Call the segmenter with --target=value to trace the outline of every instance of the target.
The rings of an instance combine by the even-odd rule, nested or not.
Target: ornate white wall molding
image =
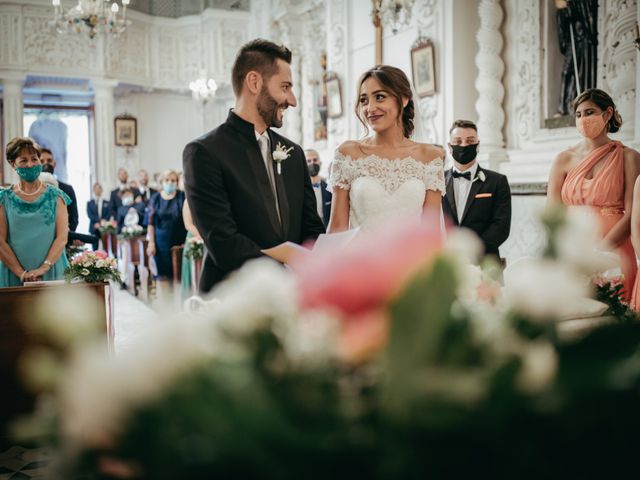
[[[15,1],[11,3],[0,3],[0,70],[20,70],[38,74],[69,75],[86,78],[100,76],[112,78],[141,86],[186,91],[189,82],[195,78],[203,67],[220,83],[229,82],[229,73],[238,48],[248,39],[249,12],[218,10],[206,10],[200,15],[173,19],[153,17],[133,11],[128,16],[132,23],[119,39],[105,39],[100,35],[93,41],[82,35],[59,35],[52,31],[48,24],[52,17],[52,7],[35,0]]]
[[[635,132],[635,126],[636,68],[636,49],[633,42],[636,36],[637,6],[637,0],[607,0],[600,7],[599,13],[602,17],[601,28],[601,45],[599,53],[599,74],[601,78],[602,88],[611,95],[623,119],[623,124],[619,136],[623,138],[632,138]]]
[[[349,114],[345,97],[346,85],[351,79],[348,61],[347,29],[349,12],[348,3],[341,0],[332,0],[327,3],[326,25],[327,41],[327,70],[338,72],[342,88],[342,108],[344,113],[340,118],[328,119],[328,138],[327,145],[328,149],[331,153],[347,138]]]
[[[499,0],[482,0],[478,6],[480,21],[480,27],[476,37],[478,42],[479,50],[475,60],[479,73],[475,85],[479,95],[475,106],[479,119],[478,124],[479,136],[482,140],[483,149],[485,153],[503,149],[504,143],[502,131],[505,116],[502,104],[504,93],[502,78],[504,71],[504,65],[501,55],[503,44],[502,34],[500,30],[503,18],[503,11]]]
[[[426,37],[432,40],[435,46],[437,85],[442,85],[443,69],[438,67],[438,62],[446,57],[441,52],[444,43],[440,41],[439,28],[442,6],[440,0],[418,0],[414,6],[412,17],[418,36]],[[425,138],[419,140],[440,144],[443,140],[442,136],[447,129],[444,123],[444,100],[440,87],[438,92],[432,96],[426,97],[418,100],[418,111],[420,115]]]
[[[4,143],[0,149],[4,160],[5,156],[4,151],[5,144],[14,137],[23,135],[23,103],[22,88],[25,77],[18,75],[7,75],[0,79],[2,86],[3,112],[3,117],[2,121],[4,129],[3,135]],[[4,182],[15,182],[17,179],[12,168],[7,168],[6,164],[3,160]]]

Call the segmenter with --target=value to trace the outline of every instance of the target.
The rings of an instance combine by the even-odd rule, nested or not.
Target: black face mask
[[[53,165],[49,164],[44,164],[41,171],[52,174],[54,173],[54,169]]]
[[[468,164],[474,160],[477,156],[477,152],[478,144],[472,144],[467,146],[455,145],[451,145],[453,158],[460,164],[464,165]]]
[[[318,175],[320,171],[320,165],[314,163],[309,166],[309,173],[311,177],[314,177]]]

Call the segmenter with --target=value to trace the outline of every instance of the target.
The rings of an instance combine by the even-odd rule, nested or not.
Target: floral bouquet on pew
[[[123,239],[128,239],[140,237],[146,233],[145,229],[141,225],[137,225],[125,226],[123,227],[120,234],[119,233],[118,238]]]
[[[70,261],[70,266],[65,270],[64,274],[66,282],[76,282],[81,281],[89,283],[105,282],[111,280],[121,282],[120,275],[117,269],[117,260],[108,256],[106,252],[100,250],[98,251],[87,251],[73,257]]]
[[[204,255],[204,243],[201,237],[190,237],[185,244],[184,251],[185,256],[190,259],[197,261],[202,259]]]
[[[57,392],[52,437],[60,447],[61,478],[244,478],[277,479],[374,478],[468,478],[479,471],[486,478],[546,478],[605,477],[613,462],[621,470],[635,466],[640,432],[638,389],[640,382],[640,323],[616,322],[593,329],[581,338],[564,338],[558,326],[567,308],[594,294],[584,276],[588,259],[565,253],[562,242],[551,237],[546,255],[523,267],[524,276],[501,289],[490,276],[468,264],[478,250],[478,241],[463,234],[450,236],[443,245],[438,217],[429,217],[422,225],[394,224],[370,237],[355,238],[344,250],[324,252],[294,261],[292,272],[263,259],[250,262],[214,291],[215,299],[199,310],[146,333],[143,343],[114,357],[79,345],[62,374]],[[571,221],[562,217],[558,225],[571,226]]]
[[[114,220],[108,220],[102,219],[98,228],[99,233],[102,234],[107,234],[116,233],[117,231],[117,222]]]

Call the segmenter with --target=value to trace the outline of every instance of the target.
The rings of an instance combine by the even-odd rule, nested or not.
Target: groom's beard
[[[278,108],[288,108],[288,103],[280,104],[268,93],[267,87],[263,86],[257,100],[257,109],[259,114],[264,121],[267,127],[273,127],[278,128],[282,127],[283,122],[282,119],[278,119]]]

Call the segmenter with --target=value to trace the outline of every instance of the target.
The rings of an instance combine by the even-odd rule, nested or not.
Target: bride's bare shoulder
[[[415,149],[415,155],[416,159],[423,163],[429,163],[438,159],[444,160],[445,156],[445,152],[443,148],[439,146],[430,144],[416,142],[414,149]]]
[[[340,153],[345,156],[350,156],[351,158],[355,158],[361,155],[362,152],[361,147],[361,143],[357,141],[353,140],[347,140],[340,145],[337,150]]]

